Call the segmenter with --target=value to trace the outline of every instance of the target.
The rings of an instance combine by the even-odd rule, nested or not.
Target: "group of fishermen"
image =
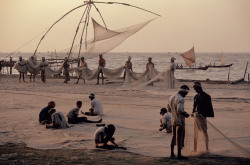
[[[46,58],[42,56],[42,60],[38,65],[36,58],[32,55],[28,60],[28,61],[25,60],[20,56],[14,67],[16,69],[17,69],[20,74],[19,79],[20,82],[22,77],[23,81],[25,81],[24,76],[27,72],[27,71],[31,73],[30,80],[31,81],[33,75],[33,80],[35,83],[35,77],[41,70],[41,78],[42,82],[46,82],[46,69],[49,65],[48,61],[44,59]],[[65,77],[64,83],[68,83],[70,80],[69,69],[70,67],[69,60],[66,56],[63,63],[63,73]],[[152,73],[155,67],[153,62],[152,61],[152,57],[148,57],[148,62],[146,65],[146,72],[148,73]],[[127,61],[125,63],[125,69],[123,77],[125,81],[126,74],[126,70],[131,71],[133,71],[132,63],[131,61],[131,57],[129,56]],[[98,67],[104,67],[106,66],[106,62],[102,54],[99,54]],[[102,70],[101,68],[98,72],[97,77],[97,83],[95,84],[99,84],[99,82],[100,76],[102,80],[102,84],[104,84],[104,75]],[[81,57],[80,62],[79,68],[84,68],[89,66],[86,62],[84,57]],[[176,66],[174,62],[175,58],[171,58],[172,75],[173,75],[175,70]],[[85,78],[83,77],[82,76],[82,72],[78,77],[76,84],[78,83],[81,78],[82,78],[84,82],[85,84]],[[152,79],[155,75],[155,74],[148,74],[148,80]]]
[[[179,89],[177,94],[173,95],[169,98],[169,102],[167,108],[163,108],[159,111],[162,116],[160,120],[161,124],[159,130],[161,131],[165,129],[167,133],[172,133],[171,146],[170,145],[171,150],[171,154],[170,158],[175,158],[174,150],[174,146],[177,145],[178,154],[177,159],[187,159],[187,157],[181,155],[181,151],[184,147],[185,133],[185,118],[188,118],[190,116],[184,109],[184,99],[186,95],[187,95],[189,91],[189,87],[186,85],[182,85]],[[197,148],[198,136],[199,132],[203,133],[205,139],[206,151],[210,150],[208,146],[209,142],[209,139],[207,131],[207,122],[206,117],[214,117],[214,113],[210,95],[203,91],[201,83],[197,81],[198,82],[194,82],[193,87],[197,94],[194,96],[194,100],[193,109],[191,116],[194,117],[194,152],[197,152]]]
[[[100,118],[103,114],[103,110],[102,103],[97,99],[96,99],[94,94],[89,94],[89,98],[91,101],[91,107],[89,110],[89,112],[85,112],[85,113],[81,111],[82,115],[87,115],[85,116],[79,117],[79,113],[80,109],[82,106],[82,101],[77,101],[76,103],[76,107],[69,111],[67,115],[68,121],[68,123],[65,118],[65,117],[62,112],[58,112],[54,109],[56,105],[54,101],[50,101],[47,106],[43,108],[39,114],[39,123],[42,125],[46,125],[46,128],[51,128],[55,129],[64,128],[70,128],[68,124],[76,124],[84,122],[89,123],[101,123],[102,121],[102,117],[100,120],[96,121],[88,120],[86,116],[100,116]],[[98,148],[107,148],[118,147],[113,136],[115,131],[115,126],[112,124],[110,124],[105,127],[105,124],[100,124],[101,127],[96,130],[94,134],[94,141],[97,149]],[[110,141],[113,144],[111,145],[106,144]]]
[[[185,118],[187,118],[191,115],[184,110],[184,99],[188,93],[190,89],[187,85],[183,85],[178,89],[178,93],[173,95],[169,99],[167,108],[162,108],[160,112],[162,116],[161,120],[161,126],[160,131],[166,129],[167,133],[172,133],[171,146],[170,144],[171,153],[170,158],[176,158],[174,151],[174,147],[176,144],[178,153],[177,159],[187,159],[187,157],[183,156],[181,152],[184,147],[185,135]],[[214,113],[211,98],[211,96],[205,92],[203,90],[200,82],[196,82],[192,85],[197,94],[194,96],[194,100],[193,109],[191,116],[194,117],[194,152],[198,151],[197,150],[198,133],[200,132],[204,133],[206,149],[208,152],[208,148],[209,140],[207,130],[207,117],[214,117]],[[67,128],[69,127],[64,116],[61,112],[56,112],[55,108],[55,102],[52,101],[47,104],[49,105],[42,110],[39,115],[39,120],[40,124],[46,124],[46,128]],[[100,147],[104,148],[109,147],[116,147],[118,146],[114,141],[113,135],[115,131],[115,125],[108,125],[107,127],[103,126],[97,129],[94,135],[94,139],[96,147]],[[68,119],[68,123],[75,124],[83,122],[92,123],[98,123],[102,122],[102,119],[95,121],[88,120],[85,116],[79,118],[79,111],[82,106],[82,102],[77,100],[76,108],[72,109],[67,115]],[[89,97],[91,101],[91,106],[90,111],[85,113],[81,111],[82,114],[92,116],[98,115],[101,116],[103,115],[103,110],[102,105],[100,101],[96,99],[94,94],[90,94]],[[106,144],[110,141],[112,144],[112,146]]]

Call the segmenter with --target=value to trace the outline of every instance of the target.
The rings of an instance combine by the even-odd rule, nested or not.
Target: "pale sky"
[[[250,0],[109,0],[111,1],[128,3],[152,11],[161,15],[137,33],[129,38],[114,50],[114,52],[182,52],[190,49],[194,44],[196,52],[250,52]],[[74,8],[82,4],[84,0],[0,0],[0,52],[11,52],[17,49],[35,37],[33,41],[18,51],[25,52],[34,52],[39,41],[42,36],[36,37],[43,32],[65,13]],[[108,28],[112,30],[121,28],[146,21],[158,17],[149,13],[133,8],[121,5],[110,5],[96,4],[103,16]],[[84,8],[75,11],[64,19],[49,32],[46,39],[42,43],[37,51],[44,52],[58,50],[70,47],[80,16]],[[100,21],[100,17],[94,9],[91,9],[91,16]],[[106,0],[98,0],[106,2]]]

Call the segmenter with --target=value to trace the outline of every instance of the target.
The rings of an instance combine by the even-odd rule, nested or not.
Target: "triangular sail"
[[[188,51],[180,54],[183,58],[186,64],[186,66],[192,66],[193,63],[195,63],[195,56],[194,47],[193,47]]]

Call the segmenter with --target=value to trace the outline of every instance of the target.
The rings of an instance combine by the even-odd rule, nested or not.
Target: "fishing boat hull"
[[[214,68],[221,68],[226,67],[230,67],[234,64],[229,64],[227,65],[215,66],[209,66],[207,67]]]
[[[182,68],[179,67],[175,69],[186,70],[207,70],[208,68],[208,66],[204,66],[206,67],[200,67],[196,68],[190,67],[186,68],[188,67],[180,67]]]

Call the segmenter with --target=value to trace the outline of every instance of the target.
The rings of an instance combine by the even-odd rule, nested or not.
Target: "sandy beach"
[[[238,160],[242,164],[249,164],[250,160],[249,156],[250,148],[250,121],[249,123],[250,84],[245,82],[237,85],[225,84],[221,84],[214,82],[202,82],[204,90],[211,95],[215,113],[215,118],[209,118],[208,121],[225,135],[242,148],[236,147],[225,139],[222,135],[217,135],[210,132],[210,146],[211,154],[216,155],[204,158],[197,156],[190,156],[190,160],[180,161],[167,159],[170,154],[170,141],[171,135],[164,132],[159,131],[160,108],[166,107],[169,97],[177,92],[177,89],[169,90],[148,86],[142,89],[128,89],[122,88],[123,80],[106,80],[104,85],[97,85],[95,80],[84,83],[80,80],[79,84],[75,84],[76,79],[72,79],[68,84],[62,82],[65,80],[58,78],[48,78],[46,83],[42,83],[39,76],[36,82],[29,82],[29,78],[26,76],[26,82],[18,82],[18,75],[0,75],[0,86],[1,96],[0,113],[1,119],[0,124],[1,164],[12,164],[14,159],[21,164],[43,164],[52,163],[54,159],[56,164],[70,163],[95,164],[99,161],[104,161],[104,164],[154,164],[159,163],[196,164],[202,164],[206,162],[209,164],[237,164]],[[80,109],[85,112],[90,108],[90,101],[88,97],[90,93],[94,93],[98,99],[102,102],[104,109],[103,123],[108,124],[114,124],[116,127],[115,137],[118,144],[122,146],[127,147],[127,151],[114,150],[110,151],[94,149],[93,136],[94,132],[97,128],[95,124],[85,123],[74,125],[69,129],[53,130],[48,130],[43,126],[38,123],[38,115],[42,108],[46,106],[48,102],[52,100],[56,102],[56,110],[61,112],[66,116],[69,111],[75,107],[75,102],[79,100],[83,101],[83,107]],[[39,163],[40,157],[46,153],[51,153],[53,152],[66,155],[70,154],[72,157],[65,158],[65,162],[61,160],[56,161],[58,156],[51,154],[48,160]],[[195,92],[192,88],[185,100],[185,109],[188,113],[192,113],[193,99]],[[186,139],[190,140],[192,131],[192,123],[190,119],[188,126],[187,132],[191,135]],[[180,82],[191,87],[193,83],[192,81]],[[88,156],[98,157],[96,159],[87,161]],[[18,160],[25,157],[28,157],[28,162]],[[93,120],[99,119],[99,117],[88,117]],[[21,157],[22,151],[28,154]],[[6,158],[6,154],[12,156]],[[36,158],[33,162],[31,157]],[[72,158],[75,153],[75,160]],[[29,156],[28,153],[34,153]],[[190,155],[187,150],[186,154]],[[107,159],[103,160],[102,156]]]

